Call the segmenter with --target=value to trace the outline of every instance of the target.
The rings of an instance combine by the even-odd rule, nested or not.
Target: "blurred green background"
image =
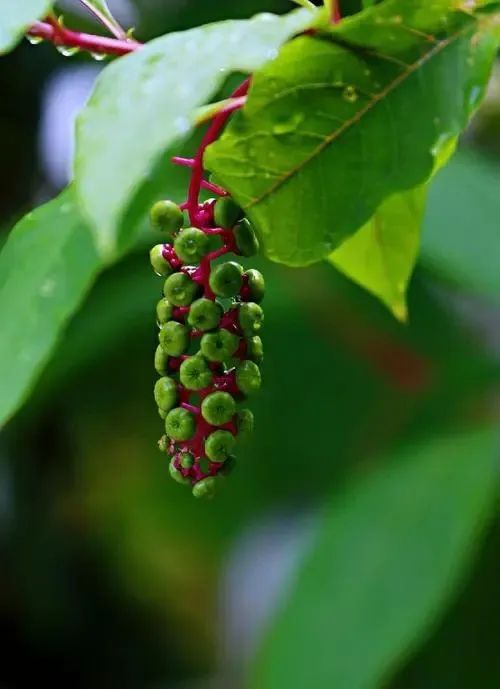
[[[240,449],[238,468],[214,503],[199,503],[169,479],[166,460],[155,448],[162,429],[152,397],[155,338],[154,307],[160,288],[149,268],[145,244],[103,275],[67,331],[28,404],[0,434],[0,688],[15,689],[39,683],[88,689],[238,687],[266,619],[308,540],[318,505],[341,490],[347,477],[369,470],[397,447],[469,424],[494,409],[500,370],[500,276],[498,250],[500,171],[500,78],[496,78],[487,101],[467,133],[455,160],[438,178],[431,195],[424,236],[422,259],[410,287],[410,325],[398,325],[380,304],[326,265],[295,271],[260,261],[267,280],[264,389],[253,404],[258,428],[252,440]],[[0,222],[3,238],[20,215],[57,192],[67,174],[73,111],[84,98],[100,67],[79,56],[66,61],[50,46],[31,47],[26,42],[2,60],[0,122],[3,164],[0,169]],[[492,523],[473,570],[446,615],[386,686],[405,689],[494,689],[500,687],[500,600],[498,596],[500,525]],[[141,39],[212,20],[248,16],[257,11],[287,11],[291,5],[284,0],[145,0],[109,5],[134,24]],[[67,24],[91,28],[87,17],[66,12]]]

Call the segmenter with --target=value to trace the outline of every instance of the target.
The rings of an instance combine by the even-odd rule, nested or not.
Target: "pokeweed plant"
[[[59,198],[24,218],[13,230],[0,257],[0,312],[7,329],[0,345],[1,378],[0,421],[8,419],[26,398],[67,320],[77,308],[99,271],[117,259],[142,236],[143,220],[149,212],[154,229],[165,232],[164,240],[150,251],[154,271],[165,279],[163,296],[156,308],[160,336],[154,364],[159,375],[153,395],[166,428],[159,447],[170,456],[170,474],[199,496],[212,496],[217,481],[232,467],[235,439],[253,427],[253,412],[236,406],[260,388],[264,282],[260,271],[240,266],[239,259],[261,253],[271,260],[292,266],[305,266],[324,259],[381,299],[401,321],[406,318],[406,288],[418,254],[419,230],[428,185],[437,169],[449,159],[459,136],[485,95],[500,36],[500,3],[489,0],[366,0],[344,17],[342,3],[330,0],[322,7],[300,0],[302,7],[282,16],[264,14],[245,21],[227,21],[169,34],[143,45],[118,23],[104,0],[80,0],[111,35],[94,35],[67,28],[49,0],[0,1],[0,53],[9,50],[24,34],[31,43],[50,42],[66,57],[85,50],[96,59],[117,58],[104,68],[77,123],[74,182]],[[191,176],[185,199],[168,190],[169,155],[173,163],[190,168]],[[207,131],[193,157],[180,157],[176,150],[197,126],[208,124]],[[232,71],[250,75],[227,99],[211,102]],[[50,250],[35,253],[32,249],[50,242]],[[25,276],[34,261],[37,267],[28,283]],[[214,198],[204,200],[200,190],[207,190]]]

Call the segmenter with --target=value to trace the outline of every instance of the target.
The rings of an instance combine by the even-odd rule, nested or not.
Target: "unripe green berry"
[[[189,306],[199,290],[199,286],[184,272],[179,272],[170,276],[166,281],[164,287],[164,295],[172,304],[179,307],[182,306]]]
[[[223,464],[218,473],[220,475],[226,476],[233,472],[235,468],[236,464],[236,458],[234,455],[230,455]]]
[[[158,408],[158,413],[161,419],[165,420],[168,413],[168,412],[160,408]]]
[[[239,293],[242,285],[242,278],[243,270],[242,266],[235,262],[230,261],[221,264],[215,267],[211,273],[209,283],[212,290],[217,296],[227,298],[234,296]]]
[[[231,197],[227,196],[221,198],[216,202],[214,210],[214,221],[217,226],[226,229],[232,229],[242,216],[242,210]]]
[[[165,427],[167,435],[175,441],[186,441],[192,438],[196,429],[196,422],[194,416],[184,408],[178,407],[169,412],[165,421]]]
[[[200,356],[193,356],[183,361],[180,367],[180,380],[183,386],[188,390],[197,391],[201,390],[209,386],[212,381],[213,375],[204,358]]]
[[[185,469],[190,469],[192,468],[194,464],[194,459],[193,457],[190,453],[186,452],[181,454],[179,458],[179,462],[182,468]]]
[[[177,255],[184,263],[197,263],[209,252],[209,238],[202,230],[195,228],[187,228],[182,230],[175,240],[174,244],[174,248]]]
[[[188,477],[184,477],[180,471],[176,467],[174,463],[175,459],[172,459],[169,465],[169,471],[171,478],[181,485],[189,485],[192,483]]]
[[[169,444],[169,441],[166,435],[163,435],[158,442],[158,447],[161,452],[167,452]]]
[[[262,308],[257,304],[253,302],[249,302],[247,303],[242,303],[239,308],[239,323],[245,335],[248,337],[258,334],[262,326],[264,318],[264,314]]]
[[[171,274],[173,270],[170,264],[163,256],[163,244],[158,244],[153,247],[150,252],[150,261],[154,271],[157,275],[162,276],[166,276]]]
[[[246,353],[247,357],[258,364],[262,363],[264,357],[263,352],[263,346],[261,338],[259,336],[255,336],[247,339],[246,344],[247,348]]]
[[[201,352],[206,359],[213,362],[222,362],[228,360],[236,351],[239,345],[239,337],[224,329],[221,329],[216,332],[205,334],[201,339],[200,346]]]
[[[154,365],[155,369],[159,375],[163,376],[168,373],[168,356],[162,348],[159,344],[155,352]]]
[[[259,243],[254,230],[250,222],[245,218],[234,228],[234,234],[236,245],[240,254],[247,257],[253,256],[259,252]]]
[[[201,407],[201,411],[204,419],[210,424],[216,426],[224,425],[230,421],[236,412],[236,404],[234,399],[228,392],[214,392],[206,397],[203,401]]]
[[[179,206],[172,201],[168,200],[163,200],[154,204],[150,213],[151,224],[154,229],[166,232],[170,239],[182,226],[184,219],[183,213]]]
[[[154,397],[158,407],[162,410],[167,412],[175,406],[177,402],[178,394],[177,383],[172,378],[166,377],[161,377],[156,383],[154,389]]]
[[[216,488],[216,477],[207,477],[194,485],[192,491],[194,497],[199,498],[204,498],[209,499],[214,497]]]
[[[238,365],[236,369],[236,383],[241,392],[245,395],[249,395],[253,394],[259,390],[261,386],[261,375],[259,367],[254,362],[249,360],[245,360]]]
[[[248,269],[244,274],[247,278],[247,284],[250,294],[252,301],[259,303],[263,300],[265,293],[265,283],[263,275],[258,270],[254,269]]]
[[[202,298],[192,302],[187,319],[188,323],[194,328],[201,331],[212,330],[218,326],[223,313],[222,306],[216,302],[206,298]]]
[[[217,430],[208,436],[205,442],[205,453],[210,460],[214,462],[224,462],[229,456],[235,444],[235,438],[231,432],[223,430]]]
[[[166,298],[162,298],[158,303],[156,308],[157,320],[159,324],[164,324],[169,321],[172,317],[173,311],[173,306]]]
[[[183,354],[189,346],[189,332],[187,327],[175,321],[169,321],[160,329],[159,338],[160,344],[164,352],[170,356],[177,357]]]
[[[247,438],[253,433],[254,427],[254,416],[252,412],[248,409],[242,409],[237,412],[236,425],[238,433],[241,438]]]

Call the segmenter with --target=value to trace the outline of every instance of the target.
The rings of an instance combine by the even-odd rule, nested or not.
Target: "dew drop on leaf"
[[[354,86],[348,86],[344,89],[343,94],[343,96],[344,100],[349,101],[347,102],[354,103],[358,98],[358,94]]]
[[[291,133],[297,130],[298,127],[304,118],[303,114],[299,112],[294,112],[282,119],[277,121],[272,127],[272,131],[274,135],[282,135]]]

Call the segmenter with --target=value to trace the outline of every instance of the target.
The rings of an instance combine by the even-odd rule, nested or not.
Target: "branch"
[[[37,37],[50,42],[57,46],[74,47],[84,51],[104,55],[121,56],[133,52],[143,46],[140,42],[132,39],[123,40],[79,32],[68,29],[59,24],[55,25],[47,21],[39,22],[34,23],[26,33],[30,36]]]
[[[88,0],[79,0],[96,18],[99,21],[110,31],[110,33],[120,40],[127,40],[127,33],[112,16],[108,16],[110,11],[106,14],[97,8],[93,3]],[[107,9],[106,2],[103,6]]]

